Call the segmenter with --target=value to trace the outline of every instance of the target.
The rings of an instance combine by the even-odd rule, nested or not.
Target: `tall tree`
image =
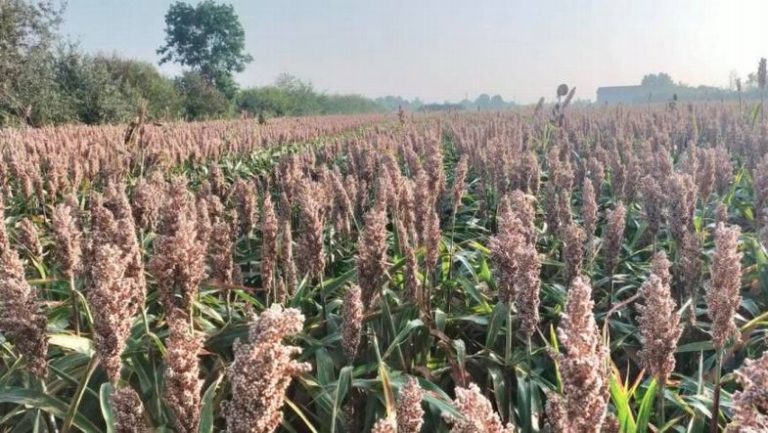
[[[242,72],[246,64],[252,60],[251,56],[245,52],[245,32],[232,5],[217,3],[213,0],[206,0],[195,6],[180,2],[172,4],[165,17],[166,27],[166,44],[158,49],[157,53],[162,55],[160,64],[172,61],[194,69],[206,80],[230,98],[234,96],[237,88],[232,75],[236,72]]]
[[[54,101],[51,95],[51,71],[52,57],[51,48],[55,40],[64,5],[57,0],[0,0],[0,125],[8,122],[10,118],[17,118],[31,123],[44,102],[52,107]]]

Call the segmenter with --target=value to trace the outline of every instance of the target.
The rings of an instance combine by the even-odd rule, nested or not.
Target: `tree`
[[[202,120],[223,117],[229,114],[232,106],[226,96],[210,83],[201,75],[195,72],[186,72],[182,77],[178,78],[176,84],[179,91],[184,96],[184,109],[187,120]]]
[[[237,107],[240,112],[244,111],[254,115],[264,114],[263,115],[279,117],[289,114],[289,108],[288,95],[280,89],[273,86],[261,87],[263,88],[245,89],[239,92],[237,100]]]
[[[77,120],[87,124],[115,123],[124,122],[134,116],[138,105],[138,101],[121,91],[119,81],[113,79],[106,65],[97,61],[93,58],[78,51],[73,46],[57,55],[55,67],[56,82],[69,110],[75,113]]]
[[[158,49],[157,53],[162,55],[160,64],[172,61],[192,68],[204,79],[230,98],[235,96],[237,87],[232,74],[243,71],[246,64],[252,60],[251,56],[245,52],[245,34],[232,5],[218,4],[212,0],[205,0],[194,7],[182,2],[175,2],[169,9],[165,17],[166,27],[166,44]]]
[[[661,72],[657,74],[648,74],[643,77],[641,84],[643,87],[656,88],[661,88],[670,87],[674,86],[674,82],[669,74]]]
[[[111,80],[115,82],[126,99],[131,100],[134,107],[139,107],[142,103],[146,103],[148,119],[166,119],[179,117],[183,108],[183,101],[177,90],[173,79],[163,76],[152,64],[136,60],[110,56],[99,55],[94,58],[94,62],[104,68],[111,75]]]
[[[490,102],[490,107],[495,110],[500,110],[504,109],[505,105],[503,98],[499,95],[498,94],[491,97]]]
[[[476,97],[475,104],[478,108],[478,109],[483,110],[488,109],[491,103],[491,99],[489,95],[484,93]]]
[[[0,0],[0,125],[20,120],[35,124],[46,117],[40,110],[47,110],[46,104],[52,107],[56,105],[57,95],[52,94],[55,90],[55,84],[52,79],[53,56],[51,50],[61,18],[63,7],[53,0]]]
[[[747,74],[747,79],[745,84],[747,89],[753,89],[757,87],[758,81],[757,76],[755,72],[751,72]]]

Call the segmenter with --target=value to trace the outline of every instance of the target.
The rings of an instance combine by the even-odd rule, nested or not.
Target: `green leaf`
[[[656,396],[657,383],[655,379],[652,379],[644,395],[638,413],[636,433],[646,433],[648,430],[648,426],[651,413],[653,409],[654,403]]]
[[[501,408],[505,411],[507,407],[507,396],[505,390],[506,388],[504,376],[500,368],[493,366],[489,368],[488,372],[492,382],[497,407]]]
[[[339,290],[349,282],[353,280],[356,276],[356,268],[354,268],[335,278],[330,279],[323,282],[323,294],[328,296],[334,293]]]
[[[481,257],[480,264],[480,268],[477,277],[480,281],[488,283],[492,280],[492,275],[486,259]]]
[[[489,309],[489,308],[485,299],[477,289],[476,285],[465,277],[459,276],[456,280],[458,281],[470,297],[484,309]]]
[[[387,359],[395,349],[399,347],[399,346],[413,330],[417,329],[424,326],[423,322],[419,319],[415,319],[407,322],[407,323],[398,333],[383,355],[382,359]]]
[[[49,336],[49,344],[71,350],[91,357],[94,353],[92,341],[86,338],[79,336],[68,334],[53,334]]]
[[[704,340],[706,341],[695,342],[684,344],[679,346],[676,350],[677,353],[696,352],[711,350],[715,349],[711,340]]]
[[[531,419],[532,411],[530,393],[529,380],[517,369],[517,409],[519,421],[525,433],[531,433],[532,429],[532,424]]]
[[[99,400],[101,408],[101,412],[106,424],[106,433],[114,433],[114,415],[110,404],[109,399],[113,390],[112,385],[108,382],[104,382],[100,388],[99,395]]]
[[[214,408],[215,396],[217,388],[224,376],[220,375],[208,388],[204,394],[201,403],[201,414],[198,432],[200,433],[212,433],[214,424]]]
[[[34,408],[53,415],[57,418],[64,419],[69,405],[62,401],[56,398],[32,389],[16,388],[7,388],[0,391],[0,403],[11,403],[23,405]],[[86,433],[102,433],[100,429],[95,425],[81,413],[77,413],[73,418],[72,426],[73,425]]]
[[[494,307],[488,327],[488,331],[486,337],[486,347],[491,348],[495,344],[502,325],[506,320],[507,312],[507,308],[505,303],[499,302]]]
[[[331,433],[335,433],[341,407],[343,401],[351,384],[353,368],[352,366],[346,366],[339,372],[339,377],[334,395],[331,425]]]
[[[636,425],[630,405],[630,391],[626,388],[622,382],[617,369],[613,366],[609,384],[611,397],[617,412],[617,416],[620,426],[620,431],[624,433],[636,433]]]
[[[311,433],[318,433],[318,430],[314,426],[308,419],[301,409],[292,401],[286,397],[284,400],[290,409],[291,408],[304,423]]]
[[[316,376],[319,383],[324,386],[329,384],[335,380],[334,374],[335,368],[333,361],[328,352],[325,348],[320,348],[315,352]]]

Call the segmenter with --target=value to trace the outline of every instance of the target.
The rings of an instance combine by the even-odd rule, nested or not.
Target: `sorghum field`
[[[553,119],[541,112],[329,117],[274,120],[263,126],[251,120],[159,125],[138,121],[129,126],[69,127],[0,131],[3,158],[0,170],[4,217],[0,235],[0,432],[399,432],[553,432],[768,432],[768,355],[762,356],[768,324],[768,128],[761,118],[724,103],[672,107],[574,109]]]

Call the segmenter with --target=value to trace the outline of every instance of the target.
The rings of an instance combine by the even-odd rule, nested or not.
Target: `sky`
[[[269,85],[281,73],[289,73],[313,84],[316,89],[330,93],[356,93],[371,97],[395,95],[431,102],[456,101],[485,93],[524,103],[535,102],[541,96],[553,99],[557,84],[566,83],[577,88],[577,98],[594,100],[598,86],[638,84],[645,73],[668,72],[675,81],[728,87],[730,74],[735,70],[742,78],[757,69],[759,57],[768,57],[768,0],[386,0],[230,0],[239,16],[246,33],[246,49],[255,59],[236,79],[243,86]],[[172,0],[69,0],[61,30],[88,52],[121,55],[158,64],[159,56],[154,52],[164,42],[164,15]],[[180,72],[178,67],[164,64],[161,69],[170,75]]]

